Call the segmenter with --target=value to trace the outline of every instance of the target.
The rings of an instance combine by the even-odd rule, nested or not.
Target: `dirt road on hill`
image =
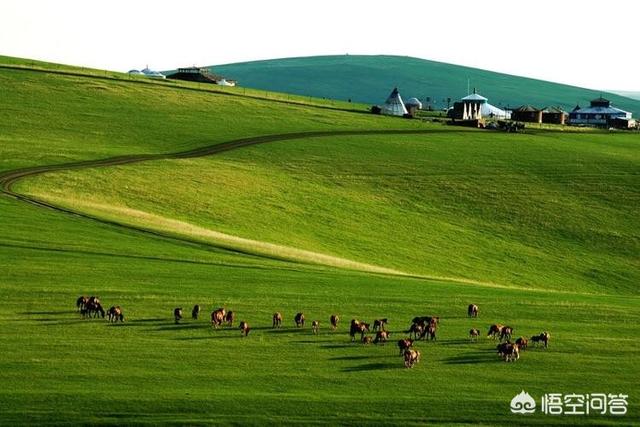
[[[322,265],[374,273],[409,276],[403,272],[382,267],[291,247],[253,240],[221,233],[183,222],[141,211],[129,209],[125,212],[118,208],[81,202],[79,205],[96,214],[70,208],[34,197],[16,192],[11,188],[15,183],[22,179],[46,173],[79,169],[125,165],[155,160],[182,159],[209,156],[244,147],[265,143],[323,137],[344,136],[432,134],[446,132],[446,130],[365,130],[363,131],[320,131],[267,135],[238,139],[179,152],[164,154],[147,154],[120,156],[116,157],[18,169],[0,173],[0,191],[5,195],[27,203],[121,228],[183,243],[208,246],[253,256],[311,264]],[[138,224],[121,222],[116,218],[120,215],[131,219]],[[445,280],[457,280],[453,278],[437,278]],[[156,225],[154,229],[144,224]]]

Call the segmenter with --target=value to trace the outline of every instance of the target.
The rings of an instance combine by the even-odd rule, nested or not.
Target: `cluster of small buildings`
[[[237,82],[212,73],[209,68],[203,67],[195,67],[179,68],[176,72],[165,75],[159,72],[149,69],[148,66],[142,70],[130,70],[127,74],[134,75],[140,75],[157,79],[171,79],[215,84],[223,86],[235,86]]]
[[[601,97],[591,101],[589,107],[582,108],[578,105],[569,113],[565,112],[562,108],[554,106],[538,108],[526,104],[514,109],[502,109],[490,104],[487,98],[477,93],[475,88],[473,92],[454,103],[452,108],[448,109],[447,114],[455,123],[473,126],[483,126],[486,119],[497,119],[531,123],[544,123],[564,125],[603,127],[626,129],[636,128],[637,124],[631,113],[612,106],[610,101]],[[372,106],[371,111],[376,114],[380,114],[407,117],[414,117],[417,111],[422,109],[422,103],[416,98],[411,98],[404,103],[398,89],[394,88],[384,104],[380,106]]]

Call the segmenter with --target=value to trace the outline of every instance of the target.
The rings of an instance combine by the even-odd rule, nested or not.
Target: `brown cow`
[[[339,321],[339,316],[335,314],[332,314],[330,318],[330,322],[332,330],[334,331],[337,329]]]
[[[83,318],[100,317],[105,318],[105,312],[100,303],[96,303],[95,301],[88,301],[81,310],[81,314]]]
[[[474,304],[470,304],[468,307],[468,316],[471,317],[478,317],[478,306]]]
[[[199,316],[201,309],[200,305],[197,304],[193,306],[192,313],[192,319],[197,320]]]
[[[413,324],[422,324],[427,325],[432,322],[435,321],[438,325],[440,322],[440,318],[437,316],[422,316],[418,317],[414,317],[412,321]]]
[[[368,345],[371,344],[372,340],[372,337],[370,336],[363,336],[361,340],[364,345]]]
[[[360,333],[361,335],[361,339],[363,339],[365,335],[365,333],[369,331],[369,324],[362,322],[359,321],[355,319],[352,319],[350,326],[350,331],[351,341],[354,342],[356,333]]]
[[[305,321],[305,317],[303,313],[302,312],[298,312],[300,313],[297,313],[294,319],[294,321],[296,325],[296,327],[304,327]]]
[[[225,316],[225,322],[226,322],[228,326],[232,327],[236,317],[234,312],[232,311],[228,311]]]
[[[373,332],[381,330],[383,331],[387,328],[385,328],[388,322],[388,319],[386,318],[382,318],[384,319],[375,319],[373,325]]]
[[[401,357],[404,353],[404,351],[412,347],[413,343],[413,341],[410,337],[405,339],[400,339],[397,344],[399,348]]]
[[[428,335],[430,340],[436,340],[437,324],[435,321],[432,321],[429,325],[426,331],[426,335]]]
[[[175,308],[174,311],[174,316],[175,324],[178,324],[179,322],[182,318],[183,317],[182,308]]]
[[[474,328],[473,328],[469,330],[469,335],[472,342],[475,341],[477,342],[480,332],[478,329]]]
[[[219,309],[213,311],[211,314],[211,323],[214,328],[217,328],[222,325],[225,319],[226,314],[226,310],[223,308],[217,308]]]
[[[532,336],[530,340],[534,343],[537,348],[538,343],[543,343],[545,348],[548,348],[548,343],[550,338],[550,334],[549,333],[545,331],[538,335],[534,336]]]
[[[490,338],[496,339],[500,336],[504,327],[503,325],[499,324],[494,324],[492,325],[491,325],[488,332],[487,337],[492,337]]]
[[[122,310],[120,306],[113,306],[107,311],[108,321],[111,322],[124,322],[124,316]]]
[[[239,325],[239,329],[241,330],[241,335],[245,336],[244,337],[248,336],[249,333],[251,329],[248,323],[244,321],[241,321]]]
[[[312,330],[313,334],[317,335],[318,334],[319,326],[319,321],[315,320],[313,321],[312,322]]]
[[[282,319],[282,314],[278,312],[276,312],[275,314],[274,312],[272,319],[273,323],[272,324],[272,328],[279,328],[281,327],[283,318]]]
[[[516,344],[510,342],[509,340],[505,342],[497,345],[497,351],[501,356],[505,362],[515,361],[519,359],[519,346]]]
[[[407,368],[412,368],[415,364],[419,362],[420,358],[420,352],[417,350],[411,349],[407,349],[404,353],[404,366]]]
[[[528,341],[527,339],[523,337],[519,337],[515,342],[518,346],[521,351],[526,349],[528,346]]]
[[[504,326],[501,331],[500,336],[500,340],[511,340],[513,332],[513,328],[509,326]]]
[[[388,341],[390,334],[388,331],[381,330],[376,332],[376,335],[373,341],[374,344],[384,344]]]
[[[76,305],[77,311],[82,312],[87,304],[88,302],[88,297],[84,296],[80,296],[76,301]]]
[[[424,337],[425,330],[426,326],[422,324],[412,324],[410,330],[408,331],[410,335],[413,334],[416,341],[420,339],[420,337]]]

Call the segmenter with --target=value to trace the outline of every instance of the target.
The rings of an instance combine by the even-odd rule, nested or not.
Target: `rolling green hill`
[[[635,341],[640,331],[638,284],[638,134],[533,130],[516,136],[348,111],[350,105],[232,89],[217,91],[195,85],[140,80],[118,75],[12,59],[0,72],[0,267],[0,425],[310,425],[423,425],[427,424],[486,425],[632,425],[640,423],[638,399],[640,371]],[[580,416],[516,415],[509,411],[510,400],[524,389],[539,401],[545,393],[608,393],[629,395],[629,414]],[[550,348],[529,347],[514,364],[498,358],[493,339],[468,340],[469,328],[479,328],[483,334],[495,322],[512,325],[517,337],[551,332]],[[437,341],[415,343],[423,358],[414,368],[405,370],[396,345],[415,315],[440,315]],[[347,331],[350,318],[370,321],[387,316],[392,340],[386,346],[352,343]],[[101,318],[82,318],[74,306],[77,296],[98,294],[106,307],[120,305],[126,322],[112,324]],[[244,339],[236,327],[211,328],[208,313],[223,305],[254,328]],[[293,325],[293,316],[300,311],[320,324],[319,335]],[[278,310],[285,316],[282,329],[271,328],[271,315]],[[480,318],[468,319],[465,307],[472,302],[480,306]],[[204,307],[200,319],[190,319],[190,308],[197,303]],[[343,319],[335,332],[327,326],[333,312]],[[185,319],[173,321],[175,307],[183,307]]]
[[[410,57],[348,55],[279,59],[212,66],[216,72],[238,80],[242,86],[309,96],[322,97],[376,104],[383,103],[393,87],[398,86],[403,97],[416,97],[424,101],[427,96],[436,101],[434,108],[443,108],[447,106],[446,98],[456,100],[467,95],[467,81],[494,105],[515,107],[526,103],[540,107],[552,105],[561,106],[569,111],[579,104],[584,107],[591,100],[600,96],[601,92],[565,85]],[[617,107],[633,112],[635,116],[640,115],[640,101],[609,93],[603,93]]]

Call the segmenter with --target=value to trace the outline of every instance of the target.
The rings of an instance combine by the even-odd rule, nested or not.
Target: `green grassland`
[[[260,145],[200,159],[158,161],[120,167],[42,175],[22,183],[21,191],[49,200],[142,225],[159,227],[146,217],[141,219],[115,207],[135,209],[237,236],[304,249],[420,275],[450,277],[531,288],[610,293],[638,293],[640,240],[637,216],[640,203],[639,161],[636,135],[595,133],[580,135],[555,132],[540,132],[515,136],[500,133],[447,131],[438,133],[415,136],[348,136],[304,139]]]
[[[213,66],[214,71],[230,78],[238,79],[242,85],[248,87],[344,100],[350,99],[371,104],[382,104],[394,86],[398,86],[403,97],[429,98],[437,110],[447,106],[446,97],[455,100],[467,95],[467,83],[469,79],[472,88],[477,88],[493,105],[516,107],[527,103],[541,108],[551,105],[561,106],[569,111],[579,104],[584,107],[593,99],[599,97],[601,92],[577,87],[416,58],[384,55],[371,56],[359,55],[343,55],[277,59]],[[640,115],[640,101],[611,93],[605,93],[615,106],[633,112],[635,116]]]
[[[419,135],[336,136],[275,142],[196,159],[168,160],[38,175],[16,183],[13,190],[33,194],[123,223],[162,232],[156,235],[50,209],[0,196],[0,370],[0,424],[353,424],[577,424],[639,424],[637,335],[640,331],[640,308],[637,291],[638,250],[638,152],[636,136],[543,132],[512,136],[452,129],[430,124],[160,85],[0,68],[3,108],[0,112],[0,170],[144,153],[174,152],[236,139],[275,133],[338,130],[395,130],[428,131]],[[264,256],[259,250],[242,252],[131,217],[116,208],[129,208],[231,234],[397,269],[416,275],[454,276],[469,280],[458,281],[366,272]],[[524,388],[538,399],[544,393],[629,393],[629,414],[624,417],[516,416],[509,413],[509,400]],[[395,345],[369,346],[349,343],[346,323],[352,318],[389,317],[392,339],[400,338],[414,315],[441,315],[438,341],[418,343],[424,359],[413,369],[404,369]],[[516,363],[504,363],[495,355],[493,340],[467,341],[469,327],[485,329],[494,321],[513,325],[517,335],[532,335],[548,329],[552,335],[550,349],[528,349]],[[80,294],[99,294],[106,305],[121,304],[128,320],[112,326],[101,319],[82,320],[72,305]],[[255,328],[246,339],[235,329],[211,330],[206,311],[224,305]],[[180,305],[187,311],[197,302],[206,308],[202,320],[173,324],[172,309]],[[292,319],[298,310],[321,322],[320,336],[293,327]],[[276,332],[269,327],[273,311],[285,314],[285,326]],[[335,334],[326,326],[330,314],[339,313],[344,322]],[[467,319],[465,306],[472,301],[481,307],[480,319]]]

